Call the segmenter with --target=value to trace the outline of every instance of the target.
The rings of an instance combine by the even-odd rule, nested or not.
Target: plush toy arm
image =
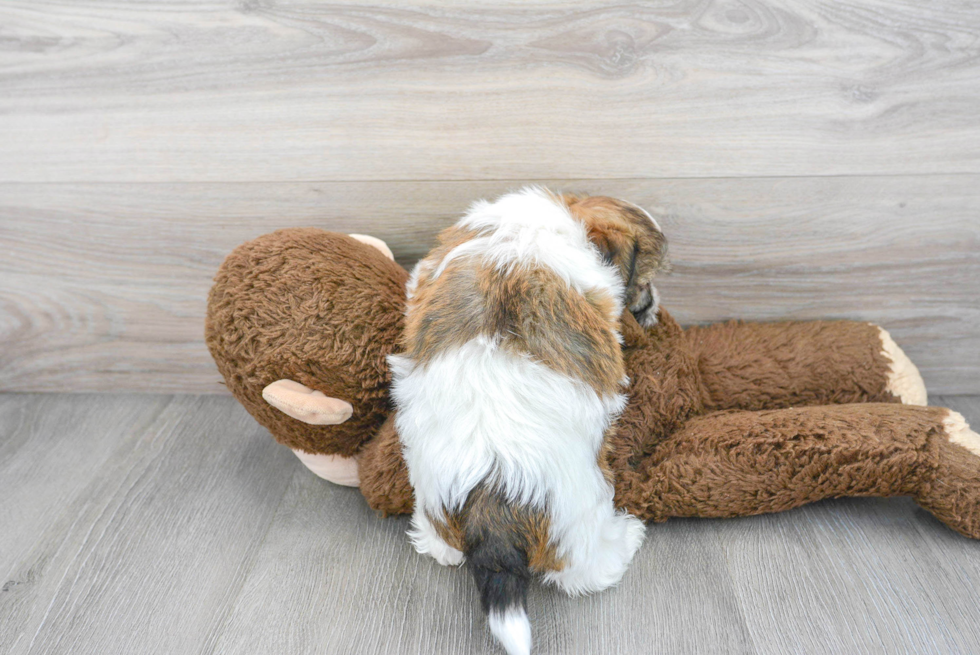
[[[849,321],[814,321],[808,322],[756,323],[731,322],[687,329],[683,335],[697,360],[705,390],[705,408],[711,410],[734,409],[755,410],[807,405],[837,404],[861,402],[899,402],[916,405],[926,405],[926,390],[918,371],[884,329],[872,324]]]
[[[617,462],[617,503],[643,519],[661,521],[671,517],[730,517],[782,511],[828,497],[909,495],[957,532],[980,539],[980,436],[973,432],[960,415],[947,409],[890,404],[871,403],[808,407],[757,412],[717,412],[690,420],[681,430],[662,442],[640,466],[627,467]]]
[[[381,427],[375,438],[368,442],[360,454],[360,488],[369,506],[385,515],[413,513],[413,493],[395,425],[395,413],[393,412]]]
[[[294,447],[293,451],[305,466],[318,476],[334,483],[349,486],[359,486],[370,507],[386,515],[412,513],[413,494],[395,425],[393,412],[381,426],[374,438],[367,440],[361,452],[354,457],[305,452]],[[341,423],[350,417],[350,404],[314,391],[295,381],[281,380],[269,385],[263,392],[263,397],[274,406],[298,420],[317,425],[327,425],[323,418],[332,415],[334,423]],[[336,412],[340,405],[347,406],[345,412]],[[295,411],[295,405],[302,405],[302,411]],[[287,402],[281,401],[284,395]]]

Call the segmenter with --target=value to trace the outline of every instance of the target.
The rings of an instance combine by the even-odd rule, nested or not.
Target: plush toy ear
[[[291,417],[311,425],[334,425],[342,423],[352,416],[353,409],[350,403],[334,398],[329,397],[296,381],[284,379],[268,384],[262,391],[262,397],[271,405]]]
[[[351,234],[347,235],[356,240],[376,248],[389,259],[393,261],[395,259],[392,252],[385,242],[379,238],[368,235],[356,234]]]

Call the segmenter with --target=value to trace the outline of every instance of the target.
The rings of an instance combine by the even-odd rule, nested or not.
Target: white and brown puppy
[[[467,560],[479,588],[492,632],[510,654],[530,652],[530,629],[525,610],[526,589],[533,573],[573,594],[598,591],[618,582],[645,535],[643,522],[614,508],[611,475],[605,460],[604,442],[626,402],[618,320],[625,305],[647,326],[656,320],[656,292],[650,281],[664,262],[665,242],[656,222],[640,208],[611,198],[564,196],[530,187],[489,202],[476,202],[462,220],[439,236],[440,245],[416,266],[408,283],[408,309],[401,354],[390,356],[397,426],[416,499],[410,535],[417,550],[449,565]]]

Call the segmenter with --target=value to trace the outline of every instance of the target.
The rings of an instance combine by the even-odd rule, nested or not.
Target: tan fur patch
[[[965,448],[975,455],[980,456],[980,435],[971,429],[963,416],[959,413],[950,410],[947,417],[942,421],[945,432],[949,441]]]
[[[471,492],[462,510],[448,516],[442,521],[432,521],[438,534],[452,547],[465,552],[466,546],[480,535],[490,532],[500,535],[527,555],[529,569],[536,574],[562,570],[566,564],[558,555],[550,536],[550,522],[545,511],[511,505],[482,483]]]
[[[614,436],[616,427],[612,425],[607,431],[604,437],[603,441],[597,454],[597,465],[602,473],[605,480],[610,484],[614,484],[615,479],[614,474],[609,462],[612,451],[612,440]]]
[[[548,367],[589,384],[601,395],[616,393],[624,373],[621,349],[615,334],[616,322],[611,322],[608,316],[608,306],[615,301],[610,298],[598,301],[598,306],[565,284],[555,273],[546,268],[517,269],[506,275],[498,271],[485,271],[482,279],[491,325],[500,329],[502,347],[521,354],[528,354]]]
[[[444,511],[444,516],[440,519],[432,516],[426,513],[429,520],[439,537],[445,541],[448,545],[460,551],[465,551],[464,529],[462,523],[462,515],[458,513],[450,514]]]
[[[895,342],[887,331],[879,326],[874,326],[878,329],[882,345],[881,353],[890,360],[891,364],[888,374],[886,390],[901,399],[902,403],[907,404],[924,406],[928,404],[927,391],[920,373],[915,365]]]
[[[621,349],[616,337],[618,318],[615,313],[616,300],[598,289],[584,295],[571,288],[555,272],[543,267],[519,267],[506,271],[487,265],[478,257],[461,258],[450,261],[438,277],[421,276],[409,309],[402,344],[407,355],[419,363],[425,363],[446,350],[460,346],[480,335],[497,340],[504,349],[530,357],[554,370],[587,383],[602,395],[617,393],[624,374]],[[427,259],[436,267],[451,250],[441,247]],[[459,245],[462,234],[447,236],[447,241]]]

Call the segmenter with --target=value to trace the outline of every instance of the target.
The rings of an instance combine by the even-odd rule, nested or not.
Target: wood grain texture
[[[437,231],[453,222],[475,198],[493,196],[517,185],[510,182],[366,182],[352,183],[0,185],[0,352],[0,390],[224,392],[202,340],[207,289],[223,257],[241,242],[278,228],[311,225],[338,231],[371,233],[386,240],[402,263],[408,266],[427,251]],[[980,391],[980,175],[946,176],[668,180],[542,180],[553,187],[624,197],[661,212],[675,271],[659,283],[665,305],[684,323],[740,318],[755,320],[849,318],[884,324],[922,370],[932,393]]]
[[[0,601],[0,650],[6,653],[183,653],[199,651],[219,627],[249,568],[252,551],[264,536],[294,469],[293,455],[275,444],[236,403],[191,397],[60,395],[31,396],[1,395],[0,400],[0,431],[19,446],[0,456],[0,516],[5,517],[0,562],[5,576]]]
[[[400,180],[679,177],[980,172],[980,45],[980,6],[976,3],[867,0],[809,3],[781,0],[755,2],[684,0],[653,4],[563,3],[425,3],[323,4],[305,1],[114,2],[107,0],[9,0],[0,7],[0,116],[0,181],[34,182]]]
[[[311,475],[286,449],[275,444],[230,397],[105,394],[0,394],[0,626],[0,650],[14,655],[60,653],[297,653],[405,655],[500,653],[487,632],[472,581],[466,571],[442,567],[414,552],[405,535],[407,519],[379,519],[354,489],[337,487]],[[964,653],[980,652],[980,627],[975,620],[976,590],[980,582],[980,544],[952,532],[908,499],[834,499],[776,515],[720,520],[677,519],[649,527],[646,541],[618,589],[574,599],[534,583],[528,603],[537,654],[610,653],[742,654],[903,652]],[[980,425],[980,396],[934,398]]]

